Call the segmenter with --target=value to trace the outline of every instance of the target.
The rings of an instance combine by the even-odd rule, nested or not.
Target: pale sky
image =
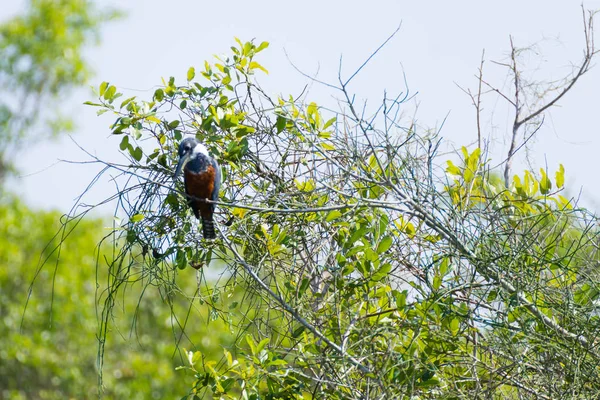
[[[187,0],[132,0],[125,1],[98,1],[120,8],[128,13],[125,19],[107,25],[103,31],[101,46],[90,50],[88,58],[96,73],[89,85],[97,86],[101,81],[109,81],[125,92],[125,96],[137,95],[149,99],[163,77],[175,76],[181,83],[189,66],[200,67],[215,54],[227,53],[236,36],[243,40],[269,41],[272,45],[257,59],[271,74],[259,76],[259,81],[270,94],[299,94],[309,81],[293,69],[284,52],[301,69],[326,81],[336,82],[339,58],[343,55],[343,70],[347,77],[402,23],[400,31],[353,83],[351,89],[358,99],[367,99],[374,107],[381,99],[385,88],[390,94],[404,90],[403,71],[406,75],[411,92],[418,92],[418,120],[422,127],[436,127],[449,115],[441,134],[448,142],[446,150],[473,143],[476,138],[475,115],[470,100],[455,84],[476,89],[475,79],[483,48],[486,52],[485,79],[501,88],[507,83],[507,71],[488,61],[505,59],[510,49],[509,34],[519,47],[539,43],[539,56],[531,57],[530,71],[539,68],[539,79],[557,79],[571,71],[571,64],[580,62],[583,46],[583,27],[579,2],[568,0],[492,1],[304,1],[300,2],[250,1],[207,2]],[[559,162],[565,164],[568,194],[576,195],[582,187],[586,205],[597,209],[600,204],[600,191],[596,175],[600,135],[597,118],[600,112],[600,69],[596,67],[551,111],[530,150],[536,169],[547,166],[550,172],[556,171]],[[28,147],[17,164],[23,175],[10,186],[35,207],[54,208],[67,212],[100,167],[57,163],[58,159],[87,160],[85,156],[67,136],[59,140]],[[72,114],[78,126],[72,138],[90,152],[108,160],[117,160],[120,137],[111,137],[108,127],[113,118],[97,117],[93,108],[81,105],[85,100],[94,100],[88,88],[74,92],[65,105],[65,111]],[[490,94],[484,98],[487,115],[483,122],[484,137],[492,140],[492,157],[499,162],[505,157],[512,114],[499,97]],[[324,105],[335,105],[331,90],[312,84],[308,98]],[[107,181],[101,181],[85,202],[92,203],[114,194],[115,188]],[[0,8],[0,21],[22,8],[24,1],[15,1]],[[600,9],[600,0],[584,2],[585,8]],[[513,173],[522,173],[525,163],[514,165]],[[416,106],[414,102],[406,107],[411,116]],[[108,215],[114,211],[106,207],[98,213]]]

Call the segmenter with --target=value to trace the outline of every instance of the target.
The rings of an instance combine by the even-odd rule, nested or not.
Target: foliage
[[[91,219],[68,223],[65,234],[75,228],[68,237],[54,236],[60,227],[61,215],[55,212],[33,211],[14,198],[7,198],[0,205],[0,313],[2,320],[0,327],[0,398],[37,399],[94,398],[97,394],[97,352],[98,322],[95,307],[96,298],[99,294],[95,279],[106,280],[105,269],[101,268],[103,257],[110,257],[110,253],[102,250],[98,258],[97,243],[103,232],[103,221]],[[222,347],[233,341],[226,326],[218,321],[207,323],[209,316],[206,308],[198,307],[198,311],[190,313],[196,323],[187,333],[200,347],[192,347],[187,338],[175,337],[169,310],[160,298],[140,297],[141,285],[131,285],[131,290],[118,300],[119,307],[111,315],[113,323],[109,347],[115,352],[105,356],[106,368],[111,372],[104,375],[104,399],[131,399],[168,398],[175,391],[183,392],[187,384],[175,370],[185,359],[173,350],[177,339],[184,345],[215,357],[222,353]],[[135,323],[123,318],[123,314],[136,316]],[[35,273],[35,287],[29,288]],[[45,268],[37,269],[42,261],[46,263]],[[56,246],[61,243],[60,252]],[[185,281],[179,284],[186,287]]]
[[[96,41],[101,24],[117,16],[116,12],[98,10],[91,1],[84,0],[29,0],[27,13],[0,24],[0,91],[3,95],[0,104],[0,174],[5,173],[12,158],[11,152],[19,149],[21,140],[35,128],[43,128],[43,134],[55,134],[72,128],[72,121],[68,118],[61,117],[59,109],[52,105],[58,97],[63,98],[68,91],[85,83],[90,74],[90,69],[83,56],[83,48],[91,41]]]
[[[370,116],[367,109],[359,114],[347,86],[355,75],[330,87],[345,101],[337,112],[301,98],[270,98],[255,82],[254,73],[267,73],[254,57],[268,45],[237,41],[230,56],[198,70],[190,67],[183,85],[170,78],[148,101],[133,97],[122,100],[117,88],[106,81],[99,86],[98,101],[87,103],[117,117],[111,128],[128,160],[128,165],[102,164],[128,179],[118,192],[120,212],[129,216],[114,232],[113,246],[117,254],[108,272],[119,279],[108,284],[109,297],[120,293],[134,276],[184,298],[194,296],[175,284],[177,274],[189,275],[189,265],[213,271],[223,268],[209,295],[200,298],[236,331],[238,341],[218,361],[197,350],[189,352],[186,368],[196,375],[188,398],[202,397],[266,399],[301,398],[593,398],[600,383],[599,356],[593,348],[597,338],[598,260],[596,219],[560,193],[565,183],[562,164],[554,176],[544,169],[514,177],[507,187],[480,149],[463,148],[460,163],[441,160],[437,153],[440,140],[435,133],[420,133],[416,122],[398,117],[410,94],[386,99]],[[196,135],[224,166],[223,194],[218,204],[221,213],[220,238],[213,242],[203,241],[187,210],[181,182],[172,183],[178,144],[184,135]],[[104,316],[109,315],[114,304],[104,303]],[[244,301],[230,299],[242,289]]]

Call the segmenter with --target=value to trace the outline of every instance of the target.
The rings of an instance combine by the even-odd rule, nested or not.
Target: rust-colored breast
[[[184,172],[185,184],[186,193],[198,199],[210,199],[214,189],[215,175],[215,171],[212,165],[207,168],[206,171],[199,173],[194,173],[186,169]],[[213,205],[192,199],[191,201],[192,207],[200,211],[201,215],[206,218],[212,216]]]

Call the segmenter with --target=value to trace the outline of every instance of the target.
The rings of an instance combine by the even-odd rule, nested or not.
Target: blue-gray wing
[[[222,176],[220,167],[216,160],[213,157],[211,162],[213,167],[215,171],[215,179],[213,191],[211,196],[211,200],[216,201],[218,201],[219,197],[219,193],[221,182]],[[213,211],[215,207],[213,203]]]

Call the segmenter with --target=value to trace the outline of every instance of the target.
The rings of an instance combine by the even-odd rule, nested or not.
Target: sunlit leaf
[[[142,221],[145,217],[143,214],[136,214],[132,216],[130,220],[135,223],[138,222]]]
[[[269,46],[269,43],[265,41],[264,41],[256,48],[255,52],[257,53],[265,49]]]
[[[540,193],[545,194],[543,195],[548,194],[552,187],[552,184],[546,173],[544,169],[540,169],[541,177],[540,181],[539,182]]]
[[[339,210],[331,210],[326,216],[325,220],[326,222],[330,222],[342,216],[342,212]]]
[[[194,67],[190,67],[187,72],[187,80],[188,82],[194,79],[195,75],[195,69]]]
[[[254,61],[252,61],[249,66],[250,69],[259,69],[264,72],[268,74],[268,72],[263,66],[258,63]]]
[[[102,82],[99,87],[99,95],[102,96],[104,95],[109,85],[109,82],[105,82],[107,81],[103,82]]]
[[[558,171],[556,172],[555,177],[556,184],[558,188],[563,188],[564,186],[564,178],[565,170],[563,165],[561,164],[560,163]]]
[[[379,281],[388,276],[389,272],[391,271],[392,265],[389,263],[385,263],[371,276],[371,280],[375,281]]]
[[[377,253],[381,254],[389,250],[393,243],[393,239],[389,236],[385,236],[380,242],[377,248]]]

